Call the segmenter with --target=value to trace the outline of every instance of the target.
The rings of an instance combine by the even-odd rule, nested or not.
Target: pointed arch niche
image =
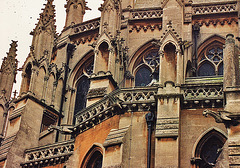
[[[137,51],[131,59],[129,67],[131,70],[134,77],[134,84],[132,85],[139,86],[146,86],[152,82],[157,82],[159,79],[159,73],[160,59],[159,52],[158,54],[159,49],[157,46],[153,46],[152,41],[151,41],[149,42],[148,42],[137,50]]]
[[[30,88],[30,84],[32,72],[32,65],[29,63],[26,68],[23,74],[22,75],[23,80],[22,78],[21,90],[20,93],[23,94],[21,93],[26,93],[28,92]]]
[[[226,135],[223,131],[213,128],[210,129],[204,133],[202,135],[199,139],[195,145],[194,157],[193,157],[191,161],[192,163],[195,167],[193,168],[213,168],[216,163],[218,158],[222,151],[222,149],[227,139]]]
[[[179,49],[177,44],[171,40],[170,40],[165,42],[162,46],[160,50],[161,54],[160,59],[161,64],[160,65],[160,84],[162,85],[166,82],[172,81],[174,84],[181,82],[176,79],[181,77],[178,76],[177,78],[177,62],[179,61],[180,57],[177,53],[181,53],[176,51],[180,50]],[[180,69],[178,69],[179,75],[180,73]]]
[[[81,168],[102,168],[103,156],[103,151],[101,147],[94,145],[93,146],[93,147],[89,150],[84,159],[82,164]]]
[[[198,49],[197,71],[197,75],[202,77],[207,76],[222,76],[223,74],[223,46],[225,43],[225,39],[217,35],[213,35],[215,36],[212,36],[203,42]]]
[[[100,71],[108,72],[106,71],[108,71],[109,55],[109,46],[107,42],[103,42],[99,45],[96,56],[95,67],[94,72],[96,73]]]

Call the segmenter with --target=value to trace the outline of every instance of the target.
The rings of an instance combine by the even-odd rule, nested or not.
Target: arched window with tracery
[[[146,86],[152,82],[153,80],[158,81],[159,77],[159,62],[160,58],[158,52],[158,50],[154,49],[151,50],[143,53],[136,62],[135,65],[134,73],[135,75],[135,86]]]
[[[84,168],[102,168],[102,164],[103,158],[102,149],[99,147],[94,145],[89,151],[85,157],[83,163],[81,167]]]
[[[214,40],[214,41],[210,39],[210,43],[208,42],[202,45],[204,46],[199,48],[201,48],[200,54],[198,56],[198,65],[197,72],[198,76],[219,76],[223,75],[223,40],[225,40],[220,38],[220,37],[217,38],[221,40],[222,41]],[[215,37],[211,38],[214,39],[214,38]]]
[[[218,158],[222,151],[222,149],[226,141],[226,136],[219,132],[214,129],[213,129],[203,136],[197,145],[195,152],[195,161],[194,163],[196,168],[212,168],[216,165]]]
[[[90,76],[93,72],[93,57],[90,57],[86,62],[82,64],[82,65],[78,70],[77,74],[75,78],[76,84],[75,86],[76,90],[76,97],[75,102],[74,115],[78,113],[80,111],[86,107],[87,100],[87,96],[90,86],[90,80],[89,78]],[[73,123],[75,123],[75,119],[74,118]]]

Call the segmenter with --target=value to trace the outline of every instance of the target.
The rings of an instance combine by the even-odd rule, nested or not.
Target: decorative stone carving
[[[136,10],[132,11],[130,15],[130,19],[134,20],[145,19],[161,18],[163,14],[163,10],[161,9],[149,10],[146,9],[142,10]]]
[[[183,95],[184,97],[184,104],[183,108],[189,108],[193,106],[196,107],[203,107],[201,106],[209,107],[213,107],[217,106],[222,107],[223,105],[224,94],[223,93],[223,88],[221,84],[219,85],[211,85],[207,86],[205,83],[205,86],[199,85],[191,86],[186,86],[182,88],[184,93]]]
[[[147,87],[149,88],[129,89],[120,89],[113,92],[105,96],[104,98],[83,110],[77,113],[76,116],[78,122],[76,126],[76,129],[77,133],[85,131],[94,126],[111,117],[120,112],[129,111],[146,111],[150,109],[151,107],[155,107],[156,105],[155,99],[154,96],[157,92],[157,88],[155,87]]]
[[[106,95],[107,91],[107,87],[103,87],[103,88],[90,89],[87,96],[89,98],[101,97],[105,95]]]
[[[220,13],[226,13],[233,12],[237,12],[237,3],[235,2],[231,2],[227,4],[211,4],[202,6],[204,5],[200,4],[202,5],[194,5],[193,8],[193,15],[211,14]]]
[[[40,166],[40,167],[52,165],[65,162],[67,159],[68,161],[69,156],[73,154],[74,148],[74,141],[72,140],[68,141],[67,141],[49,145],[39,147],[26,150],[25,153],[25,162],[20,165],[25,168],[26,168],[34,166]]]
[[[99,18],[86,22],[79,24],[73,26],[73,30],[72,35],[73,35],[89,31],[95,30],[99,28],[100,26],[100,18]]]

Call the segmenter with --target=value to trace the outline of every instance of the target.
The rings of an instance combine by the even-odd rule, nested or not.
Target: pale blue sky
[[[18,45],[17,58],[19,61],[19,69],[23,63],[29,52],[29,46],[31,45],[32,37],[29,33],[35,28],[35,25],[38,21],[39,15],[42,11],[42,9],[47,2],[46,0],[1,0],[0,13],[0,19],[1,23],[0,30],[1,34],[0,45],[0,65],[2,62],[2,58],[6,56],[6,52],[8,52],[10,46],[11,40],[18,40]],[[66,4],[66,0],[56,0],[54,1],[56,12],[56,18],[57,32],[60,33],[65,23],[65,11],[64,4]],[[87,11],[84,17],[85,22],[86,21],[100,16],[100,11],[99,13],[98,8],[103,1],[104,0],[88,0],[88,6],[93,10]],[[22,73],[18,72],[17,79],[17,84],[14,85],[14,90],[16,89],[18,92],[21,82],[21,74]]]

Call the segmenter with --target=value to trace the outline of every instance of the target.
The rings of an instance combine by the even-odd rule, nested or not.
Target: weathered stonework
[[[66,0],[66,24],[60,35],[56,35],[54,0],[48,0],[35,28],[31,33],[33,38],[29,54],[22,68],[22,82],[18,97],[11,98],[12,86],[14,82],[17,69],[16,52],[17,42],[13,41],[0,70],[0,167],[7,168],[32,167],[66,168],[89,168],[93,167],[114,168],[185,168],[189,167],[196,168],[215,167],[219,168],[240,167],[239,127],[240,119],[239,104],[240,100],[239,77],[239,41],[239,1],[212,0],[104,0],[100,7],[101,17],[83,22],[84,13],[88,8],[85,0]]]

